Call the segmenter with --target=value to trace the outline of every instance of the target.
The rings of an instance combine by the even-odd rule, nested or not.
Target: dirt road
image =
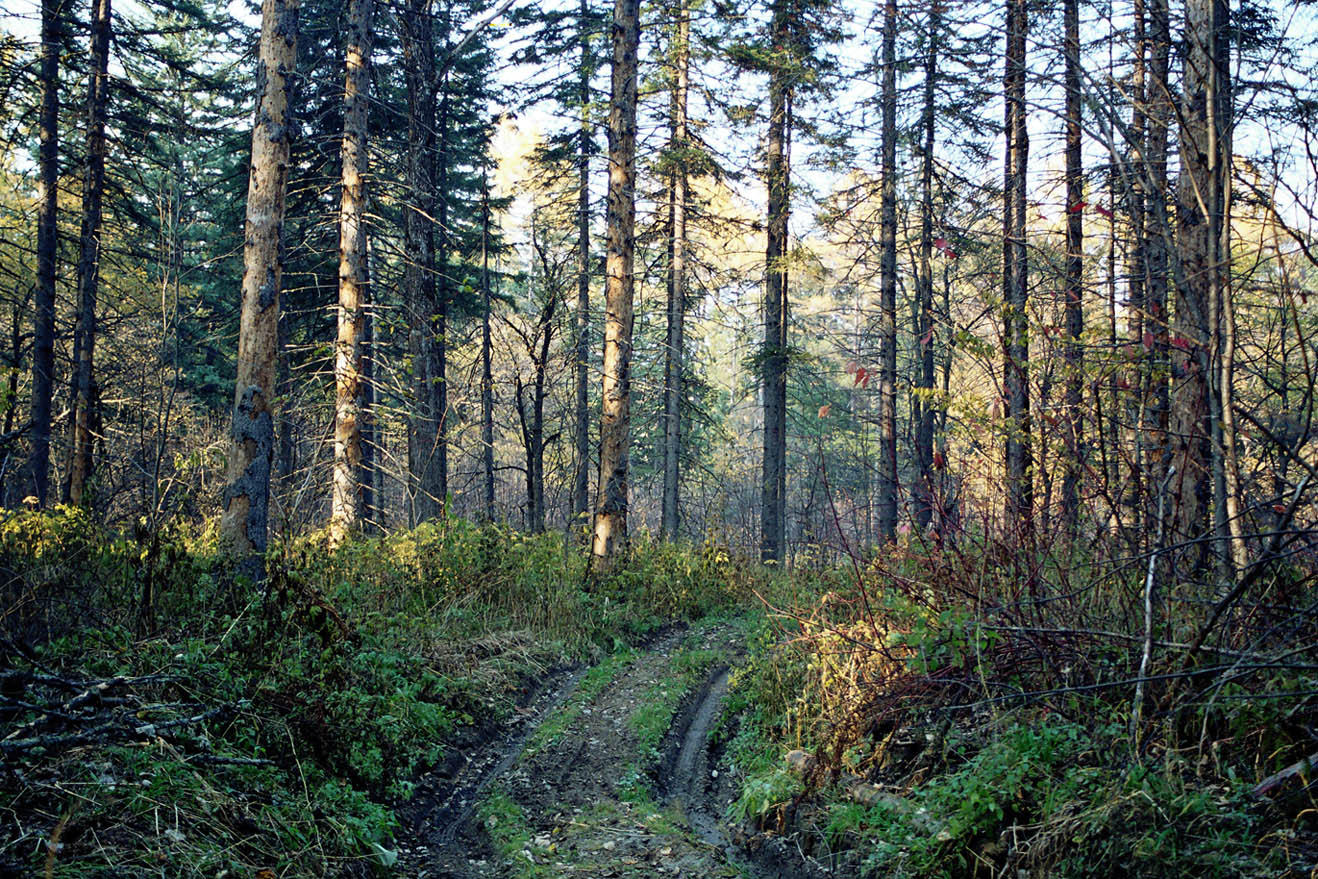
[[[486,731],[423,780],[406,814],[410,826],[399,851],[399,873],[420,879],[508,877],[649,877],[669,875],[702,879],[803,875],[752,864],[731,844],[724,814],[735,789],[728,771],[711,752],[710,735],[720,720],[730,668],[741,654],[740,636],[734,625],[724,624],[667,631],[643,648],[614,655],[587,671],[561,671],[544,681],[539,692],[502,727]]]

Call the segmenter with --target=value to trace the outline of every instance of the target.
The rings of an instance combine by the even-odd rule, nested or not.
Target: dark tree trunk
[[[48,500],[54,360],[57,228],[59,61],[63,20],[63,0],[41,0],[40,80],[42,97],[39,121],[39,164],[37,272],[33,338],[33,372],[31,406],[31,447],[28,465],[30,486],[39,506],[44,507]]]
[[[572,512],[575,524],[584,525],[589,509],[589,472],[590,466],[588,389],[590,349],[589,326],[590,258],[589,227],[590,223],[589,182],[590,157],[592,138],[589,118],[590,82],[593,66],[586,29],[589,15],[588,0],[580,0],[581,53],[578,86],[581,118],[578,166],[577,246],[578,250],[577,281],[578,285],[575,313],[575,451],[576,461],[572,497]]]
[[[1005,88],[1006,122],[1006,156],[1004,182],[1004,246],[1003,267],[1004,317],[1004,388],[1006,400],[1006,449],[1005,462],[1007,485],[1006,527],[1028,544],[1033,535],[1033,477],[1028,376],[1029,356],[1029,332],[1027,306],[1028,278],[1026,239],[1026,206],[1028,147],[1025,100],[1027,12],[1027,0],[1008,0]]]
[[[1222,252],[1229,155],[1223,136],[1229,126],[1229,79],[1223,45],[1227,21],[1223,0],[1188,0],[1186,5],[1183,95],[1180,110],[1180,174],[1177,185],[1178,246],[1180,262],[1173,327],[1171,426],[1173,464],[1177,472],[1172,488],[1172,538],[1176,543],[1202,537],[1208,532],[1208,514],[1213,497],[1214,439],[1222,430],[1212,378],[1218,362],[1219,312],[1226,290],[1226,254]],[[1188,550],[1192,568],[1203,569],[1207,563],[1206,543],[1201,541]]]
[[[1066,114],[1065,119],[1065,170],[1067,207],[1065,309],[1066,337],[1064,351],[1065,368],[1064,415],[1061,423],[1065,441],[1061,495],[1061,515],[1067,534],[1075,536],[1078,522],[1080,476],[1083,471],[1083,350],[1081,340],[1083,332],[1083,216],[1080,206],[1083,199],[1083,171],[1081,161],[1081,134],[1082,116],[1078,0],[1066,0],[1064,9]]]
[[[895,540],[898,508],[896,401],[896,364],[897,360],[896,303],[897,260],[896,255],[896,59],[895,48],[897,23],[896,0],[886,0],[883,19],[881,108],[882,124],[882,163],[880,269],[880,335],[881,357],[879,392],[880,461],[878,519],[880,537],[886,541]]]
[[[784,562],[786,545],[786,426],[787,336],[788,318],[787,263],[788,224],[790,211],[790,114],[791,90],[788,71],[779,66],[770,72],[766,178],[768,196],[764,321],[764,347],[762,355],[762,384],[764,416],[764,448],[761,487],[761,559],[767,562]],[[785,0],[774,0],[772,28],[775,44],[785,45],[789,33],[788,10]]]
[[[939,4],[932,4],[928,21],[929,33],[924,73],[925,77],[921,123],[923,138],[921,162],[921,228],[916,329],[921,367],[917,377],[915,450],[919,475],[916,493],[915,522],[921,530],[932,522],[935,496],[933,462],[936,407],[933,398],[935,375],[932,256],[933,244],[933,190],[936,105],[941,19]]]
[[[405,225],[406,258],[403,285],[409,323],[409,351],[412,362],[413,409],[409,419],[408,447],[409,467],[409,522],[413,525],[438,516],[441,502],[438,454],[438,421],[440,414],[436,407],[436,377],[433,373],[434,317],[436,311],[434,241],[433,223],[435,199],[432,183],[434,164],[434,47],[430,7],[428,0],[409,0],[404,15],[401,35],[408,100],[408,150],[406,172],[407,207]]]
[[[687,215],[688,177],[686,167],[688,78],[690,22],[689,13],[684,1],[678,7],[673,49],[674,76],[670,146],[677,156],[671,179],[670,196],[670,227],[667,317],[668,321],[664,389],[664,472],[661,531],[664,537],[671,540],[676,536],[679,523],[679,488],[681,441],[681,413],[684,384],[684,324],[686,305]]]
[[[111,32],[111,0],[94,0],[93,5],[88,103],[87,164],[83,190],[83,204],[78,273],[78,345],[73,413],[74,423],[73,452],[69,483],[69,501],[75,505],[83,502],[87,481],[92,472],[93,436],[93,356],[96,334],[96,307],[99,283],[100,249],[106,150],[105,132],[108,97],[108,63]]]

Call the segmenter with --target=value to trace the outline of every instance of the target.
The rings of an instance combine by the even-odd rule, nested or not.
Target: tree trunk
[[[589,15],[588,0],[580,0],[581,55],[578,82],[581,119],[578,165],[578,211],[577,215],[578,285],[575,313],[575,448],[576,462],[572,498],[573,524],[584,525],[589,509],[589,466],[590,460],[588,394],[590,346],[589,334],[590,244],[589,161],[591,145],[591,128],[589,118],[590,80],[593,69],[586,27]]]
[[[360,467],[362,529],[372,526],[379,528],[383,523],[379,515],[377,483],[378,470],[376,449],[377,437],[375,410],[376,398],[376,371],[375,367],[376,349],[375,323],[370,300],[370,288],[368,283],[366,290],[367,298],[362,304],[364,325],[363,330],[361,384],[361,460]],[[371,278],[370,257],[371,250],[368,239],[366,278]]]
[[[1210,477],[1215,452],[1211,438],[1221,429],[1214,413],[1220,401],[1213,392],[1213,371],[1218,368],[1217,347],[1219,332],[1215,321],[1223,288],[1225,255],[1220,251],[1225,193],[1229,180],[1221,136],[1224,91],[1227,87],[1225,59],[1219,58],[1219,45],[1226,23],[1219,0],[1188,0],[1186,5],[1183,94],[1180,116],[1181,169],[1177,184],[1178,246],[1181,268],[1177,281],[1171,367],[1174,382],[1171,405],[1172,462],[1177,474],[1172,489],[1172,537],[1174,544],[1203,537],[1208,530],[1208,511],[1213,492]],[[1207,544],[1201,541],[1188,547],[1189,566],[1200,571],[1208,564]]]
[[[676,157],[671,179],[669,268],[668,277],[668,318],[664,392],[665,428],[664,451],[664,473],[661,533],[669,541],[676,536],[679,522],[679,488],[681,437],[680,413],[684,386],[684,326],[687,281],[686,274],[688,174],[686,168],[690,16],[683,1],[678,7],[673,49],[674,76],[670,146]]]
[[[1029,396],[1028,391],[1029,335],[1027,305],[1026,196],[1028,149],[1025,99],[1027,12],[1026,0],[1008,0],[1005,90],[1006,118],[1006,151],[1004,194],[1004,255],[1003,259],[1005,360],[1004,365],[1004,388],[1006,399],[1006,425],[1007,529],[1028,544],[1033,537],[1033,478]]]
[[[885,0],[882,38],[882,82],[881,91],[882,157],[880,287],[880,332],[881,360],[879,390],[880,458],[878,521],[880,537],[886,541],[893,541],[896,535],[898,482],[896,453],[897,443],[896,416],[896,275],[897,269],[896,246],[896,61],[895,48],[897,21],[895,0]]]
[[[637,90],[637,62],[639,42],[639,0],[615,0],[612,34],[613,52],[612,89],[609,128],[609,180],[607,210],[607,248],[605,301],[606,315],[603,372],[599,489],[593,530],[592,555],[598,569],[607,571],[615,565],[627,546],[628,468],[630,429],[630,367],[633,331],[635,180]]]
[[[771,70],[769,84],[770,110],[768,124],[766,183],[768,194],[765,295],[765,331],[762,359],[762,385],[764,416],[764,449],[762,471],[761,529],[761,559],[766,562],[784,562],[786,535],[786,402],[788,309],[787,292],[787,246],[790,209],[790,93],[789,72],[780,65]],[[775,45],[785,45],[789,32],[788,10],[785,0],[774,0],[772,29]]]
[[[75,429],[69,487],[69,501],[81,505],[92,468],[93,437],[92,424],[93,353],[96,333],[96,306],[99,283],[100,249],[106,150],[105,132],[108,97],[108,62],[111,31],[111,0],[93,0],[91,55],[88,95],[87,163],[83,191],[83,204],[78,273],[78,334],[80,341],[76,363],[75,397],[73,405]]]
[[[237,373],[227,479],[220,530],[222,543],[234,556],[251,558],[265,552],[268,535],[268,506],[274,439],[273,406],[278,354],[281,269],[281,241],[292,130],[287,83],[295,68],[298,0],[263,0],[260,48],[260,79],[264,86],[255,118],[248,195]],[[259,559],[251,567],[259,574]]]
[[[349,41],[345,64],[344,125],[341,151],[341,208],[339,220],[339,290],[338,333],[335,364],[336,390],[334,463],[329,544],[332,549],[344,542],[362,517],[362,399],[363,339],[368,289],[364,178],[369,166],[367,144],[373,0],[350,0],[348,12]]]
[[[1077,534],[1080,477],[1083,470],[1083,398],[1084,374],[1082,337],[1084,325],[1083,312],[1083,215],[1079,207],[1083,199],[1083,173],[1081,151],[1082,108],[1078,0],[1066,0],[1064,9],[1066,118],[1065,133],[1065,168],[1067,212],[1065,309],[1066,341],[1064,351],[1065,366],[1064,413],[1062,423],[1065,441],[1064,465],[1060,502],[1063,526],[1072,538]]]
[[[1146,87],[1148,99],[1146,151],[1148,170],[1144,255],[1146,271],[1145,304],[1145,328],[1152,344],[1146,355],[1148,381],[1147,410],[1142,420],[1148,435],[1144,440],[1146,466],[1145,485],[1149,487],[1147,516],[1153,515],[1153,487],[1161,485],[1170,462],[1168,458],[1169,403],[1168,254],[1173,235],[1167,204],[1168,182],[1167,163],[1169,128],[1173,108],[1169,87],[1170,17],[1168,0],[1152,0],[1149,25],[1150,57]]]
[[[49,486],[51,418],[54,372],[54,339],[55,331],[58,168],[59,62],[63,17],[63,0],[41,0],[40,78],[42,99],[39,120],[39,158],[37,275],[33,338],[33,376],[31,406],[31,447],[28,468],[31,488],[39,506],[46,506]]]
[[[445,512],[447,501],[448,449],[447,426],[448,404],[447,369],[447,329],[450,294],[449,259],[451,248],[448,213],[449,209],[448,185],[450,166],[450,95],[447,68],[437,86],[440,94],[436,131],[437,148],[434,153],[435,172],[432,177],[436,182],[436,222],[433,228],[435,240],[435,306],[432,348],[432,389],[434,397],[435,428],[434,495],[437,499],[439,515]],[[447,58],[450,53],[451,6],[446,1],[442,21],[444,32],[444,48],[441,58]]]
[[[481,350],[482,366],[481,394],[482,408],[482,447],[484,514],[486,522],[494,522],[495,508],[493,409],[492,348],[491,323],[491,297],[489,263],[490,214],[488,182],[483,179],[482,204],[482,239],[481,248],[482,270],[482,346]]]
[[[929,32],[924,74],[925,78],[921,124],[924,140],[921,159],[921,224],[916,331],[919,349],[920,367],[916,383],[917,421],[915,441],[916,462],[919,474],[916,494],[915,521],[920,529],[927,528],[933,519],[934,501],[933,446],[935,427],[935,407],[933,399],[935,376],[932,256],[933,244],[933,186],[936,104],[941,21],[940,7],[935,2],[930,8],[928,23]]]
[[[403,285],[409,320],[409,351],[412,362],[413,411],[409,420],[409,523],[413,525],[437,516],[440,503],[437,451],[439,414],[435,405],[435,377],[433,373],[433,321],[436,310],[433,218],[435,199],[431,184],[434,161],[434,49],[429,0],[408,0],[401,33],[408,101],[408,151],[406,172],[408,201],[405,228],[406,256]]]

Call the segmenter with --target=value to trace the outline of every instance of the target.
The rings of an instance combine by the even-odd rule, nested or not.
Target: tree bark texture
[[[615,0],[612,30],[613,63],[609,134],[609,179],[607,203],[607,245],[605,299],[605,320],[599,484],[592,540],[592,557],[598,570],[609,570],[625,551],[627,543],[628,479],[630,429],[630,392],[633,319],[637,67],[639,40],[639,0]]]
[[[1066,243],[1064,413],[1061,422],[1065,443],[1060,504],[1063,525],[1069,535],[1076,536],[1079,515],[1079,485],[1084,466],[1083,435],[1084,409],[1083,405],[1084,375],[1082,338],[1084,327],[1083,305],[1084,275],[1083,244],[1083,214],[1079,206],[1084,199],[1081,142],[1082,108],[1078,0],[1065,0],[1064,12],[1065,96],[1065,171],[1067,214]]]
[[[433,189],[435,96],[434,47],[430,0],[408,0],[402,23],[402,44],[408,100],[408,150],[406,172],[407,210],[405,224],[406,260],[403,279],[404,295],[408,311],[413,400],[408,433],[409,481],[409,520],[412,525],[438,516],[441,502],[438,451],[439,440],[434,368],[435,262],[433,225],[435,194]]]
[[[59,83],[59,59],[62,34],[63,0],[41,0],[40,84],[38,213],[37,258],[37,275],[34,316],[31,415],[31,448],[28,463],[29,483],[40,507],[44,507],[48,499],[54,362],[56,283]]]
[[[679,496],[681,445],[681,412],[685,378],[684,355],[684,327],[687,285],[687,217],[688,177],[685,151],[688,147],[687,120],[689,61],[690,17],[686,2],[681,2],[677,11],[672,56],[674,68],[669,149],[674,153],[674,166],[671,172],[669,261],[667,285],[667,343],[665,352],[664,407],[664,465],[661,534],[670,541],[676,536],[679,524]]]
[[[881,112],[882,120],[880,282],[880,346],[881,356],[879,390],[880,470],[879,477],[878,524],[881,540],[895,540],[898,509],[896,390],[897,337],[896,333],[897,233],[896,204],[896,33],[897,23],[896,0],[885,0],[882,36],[882,63]]]
[[[791,89],[788,72],[780,64],[771,71],[769,84],[770,100],[766,163],[766,180],[768,195],[764,317],[764,345],[761,358],[764,419],[764,447],[761,484],[761,559],[766,562],[784,562],[786,543],[786,432],[787,330],[788,323],[787,260],[788,227],[790,211],[790,109]],[[786,0],[774,0],[772,30],[775,44],[783,46],[789,38],[788,10]]]
[[[338,547],[357,526],[362,516],[362,476],[363,361],[365,313],[369,299],[365,197],[365,176],[369,168],[367,143],[373,8],[374,0],[350,0],[348,12],[349,37],[345,63],[344,124],[341,152],[341,206],[339,220],[339,307],[335,366],[336,392],[333,483],[329,546]]]
[[[1027,12],[1027,0],[1008,0],[1005,88],[1006,120],[1006,153],[1004,187],[1003,325],[1004,335],[1004,389],[1006,400],[1006,467],[1007,487],[1006,528],[1028,543],[1033,533],[1033,477],[1029,391],[1028,271],[1026,241],[1026,205],[1028,150],[1025,101]]]
[[[220,530],[222,543],[234,556],[248,557],[265,552],[268,540],[270,479],[274,445],[274,396],[279,350],[279,320],[282,265],[281,242],[292,129],[288,90],[296,59],[298,0],[263,0],[260,49],[258,105],[253,132],[247,210],[237,372],[227,479]]]
[[[577,241],[578,254],[577,279],[578,286],[575,307],[575,386],[574,437],[576,464],[572,497],[572,512],[575,524],[584,526],[589,507],[589,471],[590,467],[588,386],[589,382],[590,340],[589,300],[591,271],[590,260],[590,213],[589,176],[592,139],[589,111],[591,94],[590,85],[593,63],[586,29],[589,18],[589,0],[580,0],[580,57],[578,89],[581,116],[579,138],[578,173]]]
[[[1173,544],[1203,538],[1209,530],[1208,515],[1213,494],[1214,434],[1220,432],[1220,420],[1214,417],[1220,400],[1213,393],[1213,373],[1218,367],[1219,307],[1225,287],[1225,262],[1221,247],[1229,155],[1222,148],[1224,93],[1227,86],[1225,60],[1219,58],[1220,31],[1226,27],[1219,0],[1188,0],[1185,7],[1185,43],[1180,128],[1181,168],[1177,183],[1178,250],[1180,263],[1172,328],[1171,361],[1172,380],[1171,419],[1172,462],[1177,474],[1171,488]],[[1187,548],[1190,565],[1199,570],[1207,566],[1207,544],[1201,541]]]
[[[923,141],[921,152],[921,217],[916,326],[920,368],[917,376],[915,453],[919,476],[916,488],[915,521],[920,530],[928,527],[933,518],[935,492],[933,458],[934,451],[935,407],[933,396],[935,377],[932,256],[933,244],[933,191],[936,106],[941,19],[939,4],[932,4],[929,12],[921,122]]]
[[[74,504],[82,504],[93,461],[93,355],[97,330],[96,311],[99,283],[102,210],[105,176],[106,142],[105,131],[108,100],[108,65],[111,30],[111,0],[93,0],[91,42],[91,52],[88,93],[87,165],[84,180],[78,275],[78,354],[75,365],[74,438],[69,487],[69,501]]]

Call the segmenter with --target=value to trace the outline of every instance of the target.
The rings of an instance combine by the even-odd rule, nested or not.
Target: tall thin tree
[[[102,209],[105,180],[106,141],[105,131],[108,102],[108,66],[111,31],[111,0],[93,0],[90,65],[88,92],[87,164],[84,180],[78,275],[78,326],[75,363],[74,436],[72,463],[69,482],[69,501],[81,505],[92,468],[93,440],[93,355],[97,333],[96,310],[100,273]]]
[[[363,366],[365,315],[369,300],[365,203],[365,177],[368,171],[368,119],[374,0],[350,0],[348,11],[348,43],[345,61],[344,123],[341,150],[341,205],[339,219],[339,284],[338,331],[335,366],[336,390],[333,488],[329,540],[331,547],[339,546],[357,526],[363,514],[362,478]]]
[[[255,116],[248,195],[237,372],[227,478],[220,529],[222,544],[236,557],[258,558],[267,549],[269,488],[274,445],[274,396],[279,347],[279,320],[282,265],[280,249],[293,124],[288,99],[289,80],[295,68],[299,0],[263,0],[259,58],[260,80],[264,85]],[[261,573],[253,564],[252,573]]]
[[[404,268],[403,287],[408,317],[413,399],[408,428],[409,492],[409,521],[414,524],[436,517],[441,503],[437,456],[439,412],[436,405],[436,378],[433,374],[434,315],[436,310],[433,216],[436,198],[433,186],[435,132],[434,123],[435,91],[433,30],[431,0],[408,0],[400,23],[408,110],[408,147],[405,170],[407,199],[405,223],[406,260]]]
[[[1061,493],[1061,518],[1069,534],[1075,535],[1078,521],[1080,475],[1083,469],[1082,450],[1084,412],[1082,406],[1084,384],[1082,335],[1084,327],[1083,304],[1083,233],[1081,205],[1083,198],[1083,174],[1081,148],[1082,106],[1078,0],[1065,0],[1064,9],[1065,152],[1066,212],[1065,337],[1064,351],[1065,379],[1063,427],[1065,444]]]
[[[764,314],[764,345],[761,358],[764,420],[764,447],[761,478],[761,557],[764,562],[783,562],[786,540],[787,331],[788,327],[787,252],[790,206],[790,123],[792,84],[788,46],[791,37],[789,0],[772,0],[771,40],[776,56],[769,75],[769,111],[766,162],[766,180],[768,195]]]
[[[37,277],[34,316],[31,415],[31,446],[28,467],[33,494],[39,506],[46,506],[49,484],[51,424],[54,373],[54,343],[55,331],[58,169],[59,63],[64,11],[62,0],[41,0],[40,82],[38,215],[37,242]]]
[[[882,139],[881,175],[880,288],[880,336],[881,356],[879,390],[880,469],[879,477],[878,524],[880,537],[887,541],[895,540],[898,508],[897,434],[896,421],[896,370],[897,358],[896,303],[897,260],[896,253],[896,142],[897,138],[896,115],[897,92],[896,79],[896,43],[897,15],[896,0],[885,0],[882,33],[881,135]]]
[[[1028,371],[1029,367],[1028,280],[1026,229],[1026,203],[1028,152],[1026,113],[1026,48],[1028,0],[1007,0],[1007,34],[1004,84],[1006,152],[1004,164],[1003,279],[1004,389],[1006,400],[1006,438],[1005,461],[1007,488],[1006,527],[1028,541],[1033,533],[1033,478]]]
[[[681,0],[677,6],[670,54],[673,68],[669,149],[672,155],[669,186],[669,259],[667,283],[667,344],[665,350],[664,407],[664,464],[661,533],[670,540],[676,536],[679,522],[679,497],[681,446],[681,412],[684,387],[684,328],[687,288],[687,216],[688,182],[687,159],[688,140],[687,125],[690,54],[690,13],[687,0]]]
[[[932,255],[933,247],[933,211],[934,153],[936,130],[936,102],[942,21],[940,4],[934,3],[930,7],[927,25],[921,117],[922,134],[920,183],[921,218],[915,335],[919,346],[919,371],[915,382],[918,392],[915,398],[916,419],[915,450],[919,476],[916,488],[915,521],[922,530],[932,522],[934,507],[934,434],[936,409],[933,398],[935,377]]]
[[[615,0],[612,28],[612,84],[609,126],[609,180],[607,206],[607,244],[605,301],[605,319],[599,485],[592,540],[592,556],[598,570],[607,570],[618,562],[627,545],[628,487],[632,337],[633,325],[636,126],[639,35],[639,0]]]
[[[574,422],[575,470],[572,497],[572,514],[578,525],[584,525],[589,505],[588,487],[590,463],[588,393],[590,358],[590,321],[589,304],[591,273],[590,244],[590,159],[593,142],[590,112],[591,80],[594,70],[594,61],[588,29],[590,18],[589,0],[580,0],[579,19],[580,54],[577,83],[580,120],[578,149],[577,212],[577,294],[575,306],[575,401]]]

